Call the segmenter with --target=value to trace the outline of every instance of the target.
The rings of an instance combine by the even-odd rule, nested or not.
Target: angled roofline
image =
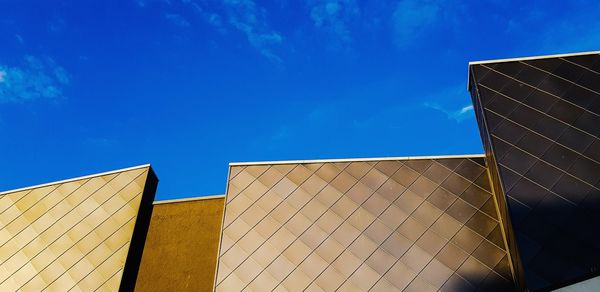
[[[173,203],[187,202],[194,201],[217,199],[225,198],[225,194],[220,194],[218,195],[210,195],[194,197],[175,199],[161,200],[155,201],[154,200],[153,205],[157,205]]]
[[[509,58],[497,59],[487,60],[473,61],[469,62],[469,66],[479,64],[497,63],[504,62],[521,61],[552,58],[568,57],[585,55],[600,54],[600,51],[589,51],[585,52],[580,52],[546,55],[533,56],[523,57]]]
[[[521,57],[511,58],[496,59],[488,60],[472,61],[468,63],[468,73],[470,76],[471,65],[487,64],[498,63],[518,61],[522,61],[543,59],[554,58],[568,57],[597,54],[600,54],[600,51],[587,51],[585,52],[578,52],[558,54]],[[471,89],[470,88],[470,78],[467,78],[467,90]]]
[[[432,159],[439,159],[462,158],[478,158],[485,157],[485,154],[466,154],[462,155],[451,155],[429,156],[417,156],[395,157],[386,157],[364,158],[329,159],[303,160],[294,160],[272,161],[246,162],[235,162],[229,163],[229,166],[239,166],[262,165],[268,165],[291,164],[316,163],[349,162],[383,161],[400,160],[409,160]]]
[[[35,185],[21,188],[9,190],[0,192],[0,196],[12,193],[33,189],[43,187],[71,182],[90,178],[107,175],[117,173],[138,169],[143,168],[150,168],[152,164],[144,164],[142,165],[134,166],[132,167],[115,170],[99,173],[88,175],[73,178],[62,180],[51,182]]]

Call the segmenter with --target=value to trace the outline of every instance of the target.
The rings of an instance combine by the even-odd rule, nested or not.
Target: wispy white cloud
[[[424,33],[426,29],[436,22],[439,17],[442,7],[443,1],[431,0],[401,0],[398,3],[393,13],[392,20],[396,36],[395,40],[398,46],[404,46],[409,44],[417,37]]]
[[[460,123],[466,119],[472,117],[473,107],[468,96],[469,94],[465,89],[465,85],[461,83],[457,85],[443,89],[435,93],[425,97],[426,102],[422,103],[424,107],[444,113],[447,117],[449,119]]]
[[[176,1],[162,0],[163,3],[173,7],[175,2],[183,7],[187,7],[192,11],[203,21],[218,31],[222,33],[229,31],[236,31],[243,34],[250,45],[269,60],[276,63],[282,63],[281,57],[275,53],[276,48],[283,42],[283,36],[278,32],[271,28],[267,20],[267,11],[251,0],[225,0],[221,1],[209,0],[205,1],[183,0]],[[191,24],[179,14],[167,14],[169,19],[175,23],[184,26]],[[138,6],[145,7],[148,3],[148,1],[137,0]]]
[[[189,27],[190,25],[189,21],[182,16],[178,14],[172,13],[166,13],[165,16],[166,19],[176,25],[182,27]]]
[[[63,87],[70,83],[70,79],[69,75],[65,69],[57,64],[50,58],[45,58],[41,59],[31,56],[26,56],[22,64],[18,66],[9,66],[0,64],[0,103],[19,103],[31,101],[39,99],[55,100],[63,98]]]
[[[283,60],[272,51],[272,47],[281,43],[283,39],[281,35],[270,28],[266,20],[266,10],[259,7],[251,0],[224,0],[226,17],[230,25],[237,30],[244,33],[250,44],[255,48],[264,56],[270,60],[279,63]]]
[[[308,4],[310,8],[310,16],[313,23],[316,28],[322,29],[337,36],[341,40],[347,42],[352,40],[351,32],[348,27],[350,21],[354,18],[360,15],[360,10],[355,0],[328,0],[326,1],[309,1]]]
[[[446,114],[448,118],[457,122],[461,122],[467,118],[470,117],[470,113],[473,112],[473,105],[466,105],[459,109],[455,110],[446,108],[436,103],[424,103],[425,106],[442,112]]]

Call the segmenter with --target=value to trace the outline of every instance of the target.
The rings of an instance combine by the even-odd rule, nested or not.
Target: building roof
[[[58,184],[62,184],[71,182],[79,180],[83,180],[95,177],[108,175],[138,169],[151,167],[150,163],[121,169],[120,169],[99,173],[88,175],[56,181],[41,184],[15,189],[0,192],[0,196],[16,192],[44,187]]]
[[[247,162],[233,162],[228,165],[232,166],[238,166],[261,165],[269,165],[290,164],[313,163],[343,162],[350,162],[383,161],[406,160],[440,159],[463,158],[469,158],[484,157],[484,154],[465,154],[461,155],[448,155],[426,156],[416,156],[394,157],[359,158],[328,159],[300,160],[293,160],[271,161]]]
[[[600,51],[588,51],[586,52],[578,52],[558,54],[535,56],[519,57],[511,58],[495,59],[487,60],[473,61],[469,62],[468,67],[469,76],[473,65],[490,64],[509,62],[521,61],[538,60],[543,59],[558,58],[569,57],[582,56],[587,55],[600,54]],[[467,89],[470,90],[470,79],[468,76],[467,81]]]

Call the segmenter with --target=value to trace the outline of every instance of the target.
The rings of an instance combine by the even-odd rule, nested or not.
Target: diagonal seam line
[[[520,80],[514,77],[501,72],[489,67],[482,65],[491,70],[499,74],[532,88],[545,93],[552,96],[564,101],[589,113],[600,117],[600,115],[585,108],[570,101],[560,97],[554,94],[541,89],[537,87],[542,81],[535,86],[528,83]],[[522,63],[534,69],[564,80],[598,95],[600,95],[600,93],[594,91],[581,85],[569,80],[559,76],[553,74],[549,72],[530,65],[526,63]],[[477,84],[484,85],[479,83]]]
[[[397,199],[401,197],[404,192],[406,192],[422,174],[419,172],[413,169],[415,171],[420,174],[419,175],[413,182],[408,185],[410,186],[406,186],[404,191],[395,199],[389,203],[387,207],[378,215],[373,217],[375,217],[375,218],[365,229],[365,231],[376,221],[378,220],[381,215],[382,214],[392,206]],[[349,253],[354,254],[349,248],[364,232],[364,231],[361,231],[361,234],[354,239],[338,256],[336,256],[334,260],[330,263],[327,264],[329,265],[314,278],[310,283],[315,282],[317,278],[321,276],[325,270],[331,266],[333,269],[337,270],[332,264],[342,255],[344,251],[348,250]],[[349,217],[353,214],[358,210],[359,210],[361,206],[373,196],[383,185],[386,182],[390,180],[395,181],[392,177],[395,174],[402,168],[402,166],[397,170],[384,181],[381,186],[379,186],[377,190],[376,190],[362,203],[355,209]],[[386,249],[382,247],[383,243],[385,243],[387,239],[393,235],[395,233],[401,234],[395,230],[391,230],[393,231],[383,240],[381,244],[379,244],[375,250],[367,256],[367,259],[371,257],[373,253],[377,250],[381,247],[385,252],[387,250]],[[366,263],[366,260],[360,264],[355,270],[351,272],[349,276],[344,279],[338,286],[336,289],[336,291],[340,289],[348,280],[360,267],[363,263]],[[377,273],[379,277],[372,286],[376,285],[383,276],[383,275]],[[405,166],[411,169],[412,169],[410,166],[405,163],[401,163]],[[407,217],[400,225],[410,216],[410,213]],[[341,225],[336,228],[337,231]],[[368,263],[367,266],[369,266]]]
[[[349,214],[346,218],[341,221],[340,225],[339,225],[331,232],[318,244],[316,248],[312,249],[310,253],[299,263],[301,264],[296,265],[294,269],[287,275],[284,278],[280,283],[279,286],[281,286],[281,282],[285,281],[289,276],[292,273],[299,268],[299,267],[311,254],[315,254],[316,253],[316,249],[318,249],[323,243],[324,242],[334,234],[343,224],[349,218],[359,209],[362,204],[358,205],[357,204],[357,209],[356,209]],[[353,175],[349,173],[347,173],[356,179],[358,180],[351,186],[349,190],[343,193],[342,194],[333,204],[329,207],[310,225],[302,232],[300,236],[297,237],[292,243],[292,244],[298,240],[303,241],[299,238],[303,235],[313,226],[315,226],[315,225],[320,218],[333,206],[349,191],[356,185],[360,182],[360,180],[366,176],[371,170],[375,169],[375,165],[374,165],[369,168],[369,169],[364,175],[359,178],[357,178]],[[312,279],[310,283],[309,282],[306,289],[332,264],[328,263],[327,267],[321,272],[313,279]],[[327,262],[318,254],[315,255],[319,257],[320,258],[325,262]],[[372,190],[373,192],[369,197],[376,192],[374,191],[376,190]],[[348,246],[352,244],[355,241],[353,240]],[[344,248],[345,251],[348,248]],[[318,225],[316,227],[320,228]],[[334,240],[337,242],[337,240],[333,239]],[[352,253],[351,251],[348,252]],[[336,213],[335,210],[334,213]],[[342,172],[344,171],[343,169]]]
[[[582,68],[594,73],[600,75],[600,72],[596,71],[593,69],[589,68],[585,66],[569,60],[568,58],[561,57],[558,59],[560,59],[567,62]],[[593,65],[597,63],[599,61],[596,61],[596,62],[591,65]],[[598,56],[600,56],[599,54]]]
[[[118,270],[114,273],[105,281],[96,289],[93,291],[97,291],[101,289],[99,288],[103,288],[101,287],[103,286],[114,277],[120,272],[123,270],[122,268]]]
[[[91,253],[98,247],[105,242],[112,236],[121,230],[125,226],[134,219],[138,216],[133,216],[130,218],[107,237],[99,243],[92,249],[67,269],[66,268],[64,274],[68,272],[68,270],[75,266],[78,263],[85,258]],[[69,289],[69,291],[78,286],[78,284],[86,278],[107,260],[122,249],[126,245],[131,243],[131,240],[127,240],[124,244],[107,257],[96,267],[89,272],[78,281],[74,286]],[[138,193],[134,198],[130,199],[127,203],[131,202],[134,199],[141,196],[143,193]],[[128,204],[124,204],[119,210],[127,205]],[[57,280],[62,274],[53,281],[53,282]],[[48,288],[51,284],[50,282],[46,288]],[[109,216],[106,220],[107,220],[111,217]],[[99,286],[100,288],[104,283]],[[123,268],[119,269],[122,270]]]
[[[65,234],[86,218],[90,216],[93,212],[102,206],[106,202],[112,198],[126,187],[136,179],[147,172],[144,171],[129,182],[118,191],[112,195],[96,208],[87,215],[61,234],[54,240],[45,247],[35,255],[32,259],[38,255],[59,239]],[[100,187],[72,209],[68,212],[59,218],[51,225],[47,228],[43,230],[40,234],[43,233],[53,226],[59,221],[74,210],[86,200],[95,194],[99,190],[109,183],[113,179],[111,179]],[[1,284],[10,278],[25,266],[29,262],[27,262],[20,267],[8,277],[0,283]],[[24,248],[36,238],[34,238],[17,251],[17,252],[12,254],[7,261],[11,258]],[[114,180],[118,175],[113,178]],[[29,282],[30,278],[27,282]]]
[[[233,180],[236,177],[238,177],[236,176],[247,168],[247,166],[237,166],[241,168],[240,170],[231,177],[230,176],[229,181]]]
[[[15,205],[15,204],[33,191],[35,189],[30,189],[19,197],[17,200],[18,201],[13,201],[12,204],[8,205],[6,208],[1,211],[0,210],[0,215],[4,213],[6,211],[11,207]],[[9,194],[1,195],[0,198],[10,198],[13,193]],[[12,199],[11,200],[12,202]]]
[[[534,184],[556,196],[564,200],[568,203],[576,207],[578,206],[578,205],[568,199],[561,196],[550,189],[532,180],[524,175],[522,175],[508,166],[500,162],[498,162],[498,164],[504,167],[512,172],[516,174],[521,178],[526,180]],[[529,207],[532,210],[542,201],[540,200],[541,201],[535,204],[537,205]],[[511,187],[511,188],[506,191],[509,192],[514,188],[515,188],[516,184]],[[542,200],[547,197],[545,195],[542,199]]]
[[[411,246],[411,247],[415,245],[420,248],[422,249],[421,247],[417,245],[417,243],[422,236],[428,231],[430,231],[435,234],[443,238],[445,238],[433,230],[430,229],[432,225],[439,220],[440,217],[441,219],[442,214],[445,214],[445,210],[442,210],[434,206],[436,209],[441,210],[441,212],[440,214],[432,224],[430,227],[428,227],[426,231],[417,238]],[[379,279],[369,288],[371,289],[382,279],[383,279],[385,275],[402,257],[401,255],[390,267],[386,271],[383,275],[380,275]],[[443,247],[434,255],[432,255],[432,259],[425,265],[421,271],[417,271],[417,273],[416,275],[407,286],[409,286],[412,281],[417,278],[420,274],[425,268],[435,257],[443,248]],[[386,240],[396,232],[400,234],[402,234],[394,229],[391,234],[386,237],[386,239],[367,257],[367,259],[375,253],[375,252]],[[433,191],[428,195],[429,196],[422,201],[424,202],[422,202],[409,214],[407,218],[411,217],[411,215],[415,213],[418,208],[425,203]],[[339,286],[338,291],[344,283],[360,268],[360,264],[359,267],[352,272],[350,276],[345,279],[343,283]],[[386,207],[386,210],[396,201],[400,198],[401,195],[397,198]],[[458,234],[458,232],[454,234],[452,238],[448,239],[448,241],[445,245],[449,244],[454,237]],[[469,229],[473,230],[470,227],[463,223],[461,227]],[[422,175],[426,172],[426,169],[423,173],[419,173],[420,175],[418,176],[422,177],[421,176],[429,180],[426,176]],[[438,186],[436,188],[443,188],[441,185],[441,184],[442,183],[438,184],[432,181],[432,182]],[[375,220],[379,219],[379,218],[381,214],[376,217],[376,218],[367,228],[371,226]],[[403,255],[407,253],[410,248],[410,246],[404,253]],[[457,197],[457,199],[461,199],[460,196],[461,195],[456,195]],[[412,183],[411,182],[411,186],[415,183],[418,178]],[[506,252],[506,251],[504,248],[498,247],[502,250]],[[488,239],[480,235],[484,240],[487,240]],[[469,180],[471,184],[473,184],[474,183]],[[435,163],[436,163],[435,160],[431,160]],[[498,246],[493,243],[491,243],[495,246]],[[474,208],[477,210],[479,210],[479,208]],[[478,234],[478,235],[480,234],[474,231],[472,231]],[[493,271],[493,268],[491,268],[489,269]],[[453,194],[455,193],[453,192],[452,192],[448,191]],[[500,223],[496,221],[497,225],[498,224]],[[488,266],[484,264],[484,266],[488,267],[489,268]],[[454,173],[454,171],[451,171],[451,173]],[[450,176],[450,174],[446,177],[446,178]],[[479,261],[479,260],[474,257],[475,259]],[[460,163],[462,164],[464,161]],[[407,167],[411,167],[409,166],[407,165]],[[428,168],[432,166],[430,164],[430,166]],[[406,188],[408,189],[410,186]],[[482,213],[486,214],[483,212],[482,212]],[[473,216],[472,214],[471,218]],[[386,249],[384,248],[383,248],[384,250]]]
[[[232,269],[230,273],[223,278],[218,284],[220,284],[236,270],[240,266],[247,260],[271,238],[280,230],[283,228],[288,229],[284,226],[288,222],[297,214],[301,211],[303,207],[307,205],[312,199],[305,203],[291,216],[285,222],[281,223],[281,226],[260,244],[254,251],[249,254],[247,258],[242,261],[242,262]],[[316,173],[327,163],[322,163],[320,167],[319,167],[313,172],[301,183],[285,198],[280,202],[264,217],[258,222],[255,226],[261,222],[265,218],[274,210],[285,201],[286,198],[297,190],[301,188],[301,185],[305,183],[310,177],[315,176],[321,179]],[[331,181],[338,177],[349,164],[342,169],[339,169],[340,171]],[[326,183],[314,196],[318,195],[327,185]],[[263,269],[261,271],[265,271],[270,265],[277,257]]]
[[[262,177],[268,170],[272,168],[283,176],[277,180],[273,186],[277,185],[280,182],[290,173],[298,166],[293,167],[289,170],[285,174],[274,168],[272,164],[271,166],[266,167],[264,171],[253,180],[245,187],[238,192],[238,194],[231,198],[231,201],[236,198],[249,188],[253,183],[257,181],[261,184],[266,187],[266,191],[259,195],[255,202],[258,202],[265,194],[269,192],[273,187],[269,187],[260,181],[258,177]],[[234,219],[222,228],[224,229],[228,228],[235,221],[243,215],[252,205],[252,204],[247,207]],[[249,196],[243,195],[247,197]]]
[[[228,277],[240,266],[256,252],[256,250],[260,249],[270,238],[274,236],[274,234],[283,228],[285,228],[284,225],[292,219],[298,212],[311,201],[309,200],[303,205],[287,220],[272,234],[267,238],[252,252],[248,256],[248,257],[235,267],[231,269],[231,272],[222,278],[222,280],[216,285],[219,285]],[[317,173],[319,169],[320,169],[326,164],[324,163],[319,167],[306,178],[302,183],[298,184],[296,188],[292,191],[283,199],[257,223],[246,232],[236,243],[248,233],[249,233],[251,229],[259,224],[270,214],[288,198],[292,194],[298,189],[300,189],[302,184],[309,180],[308,179],[314,175],[318,177]],[[322,189],[317,192],[317,194],[328,185],[326,184]],[[231,249],[235,244],[234,244],[228,249]],[[224,256],[225,254],[224,252],[220,257]],[[260,271],[266,270],[266,266],[265,268]],[[302,166],[300,164],[295,167]],[[340,174],[342,171],[340,169]]]
[[[88,198],[95,194],[98,190],[102,189],[105,186],[111,181],[117,177],[118,176],[116,176],[111,179],[103,184],[97,189],[79,203],[75,206],[74,205],[73,209],[77,207],[84,201]],[[49,226],[40,232],[38,232],[38,236],[49,229],[50,228],[59,220],[71,212],[71,210],[69,210],[69,211],[59,218],[53,223]],[[39,218],[34,221],[30,223],[11,238],[11,239],[16,237],[17,236],[30,226],[36,222]],[[24,246],[20,248],[17,252],[21,250],[35,239],[35,236],[31,241],[27,242]],[[15,255],[17,253],[13,253],[10,257],[3,261],[0,265],[3,264]],[[72,193],[70,193],[70,194],[64,197],[59,203],[65,200],[68,196],[72,195]],[[0,248],[2,247],[10,241],[10,239],[6,242],[1,245],[0,244]],[[55,207],[58,203],[49,210],[48,211],[48,212]],[[3,280],[0,284],[4,282]]]
[[[100,266],[113,256],[119,252],[126,246],[132,242],[130,241],[126,241],[125,243],[118,248],[111,254],[107,257],[99,264],[98,263],[98,267]],[[69,289],[69,291],[73,290],[76,286],[77,288],[79,284],[80,283],[95,271],[97,269],[93,269],[93,270],[89,272],[77,282],[74,286]],[[133,220],[135,216],[131,218],[112,233],[109,237],[120,231],[122,227],[123,227]],[[95,249],[107,240],[104,240],[93,249]],[[112,277],[111,275],[108,280],[103,283],[98,287],[100,287]],[[118,272],[124,269],[120,268],[117,272]],[[92,252],[93,250],[88,253],[88,254]],[[80,258],[80,260],[78,262],[82,260]],[[47,289],[48,287],[44,288]]]
[[[43,251],[47,249],[48,247],[59,239],[76,225],[81,222],[96,210],[104,203],[109,200],[117,194],[137,178],[146,173],[146,171],[144,171],[128,183],[118,191],[103,202],[99,207],[95,209],[87,215],[81,220],[76,223],[70,228],[64,232],[54,240],[50,243],[41,251],[37,253],[34,257],[38,255]],[[40,233],[40,234],[46,231],[53,226],[59,221],[78,207],[81,203],[89,198],[99,190],[109,183],[112,179],[108,182],[107,182],[98,189],[88,196],[88,197],[78,204],[68,212],[59,218],[51,225]],[[0,283],[0,285],[9,279],[16,273],[24,267],[27,263],[27,262],[20,267],[14,272]],[[20,251],[24,248],[36,238],[34,238],[26,244],[8,258],[7,261],[14,256]],[[118,175],[113,178],[114,180]]]
[[[394,230],[390,233],[374,251],[370,253],[367,259],[373,255],[377,249],[381,248],[385,251],[388,251],[383,247],[380,247],[395,233],[396,233],[404,237],[407,237],[401,233],[398,229],[407,219],[411,217],[411,215],[415,213],[417,209],[427,201],[427,198],[424,198],[422,202],[409,214],[407,216],[405,220]],[[393,205],[395,205],[394,203],[417,181],[420,176],[428,180],[430,179],[423,175],[425,171],[431,167],[430,164],[424,172],[420,172],[410,167],[409,165],[405,164],[407,167],[412,169],[418,173],[419,175],[410,185],[406,187],[405,191],[404,191],[386,207],[384,211],[379,215],[376,218],[367,228],[371,226],[380,216],[382,214]],[[408,251],[412,246],[416,245],[417,241],[424,235],[429,228],[418,237],[415,241],[413,241],[409,248],[408,247],[401,256],[397,258],[391,266],[382,274],[378,273],[379,277],[375,282],[369,289],[371,289],[384,278],[387,273]],[[336,290],[337,292],[360,267],[365,261],[358,266],[338,287]],[[417,271],[416,275],[407,286],[420,274],[420,271]],[[443,212],[436,218],[436,222],[439,218],[445,212],[441,211]],[[441,187],[441,184],[436,184],[438,183],[431,181],[438,186],[436,188]],[[456,198],[459,198],[458,194]],[[433,234],[435,232],[432,230]],[[390,283],[391,284],[394,286],[394,284]],[[435,191],[435,189],[431,192]],[[432,225],[436,223],[434,222]]]
[[[117,210],[108,216],[101,222],[97,226],[93,228],[59,255],[42,269],[37,273],[39,274],[43,271],[47,269],[50,265],[57,261],[59,258],[70,250],[83,240],[90,234],[96,230],[101,225],[107,221],[118,212],[124,208],[128,203],[135,199],[139,197],[141,193],[139,193],[133,197],[123,205]],[[106,241],[134,218],[137,216],[133,216],[133,217],[129,219],[108,236],[105,238],[98,244],[72,265],[64,270],[65,272],[57,276],[54,280],[47,284],[44,289],[48,287],[57,280],[64,274],[83,259],[85,258],[99,246]],[[23,287],[34,278],[31,278],[18,289],[24,288]],[[77,223],[82,222],[81,220]]]
[[[568,199],[561,196],[550,189],[553,186],[558,182],[558,180],[549,188],[542,185],[534,181],[525,175],[537,163],[533,163],[530,167],[525,170],[523,174],[520,173],[510,167],[502,162],[497,161],[497,164],[504,167],[512,172],[516,174],[521,178],[523,178],[532,183],[542,188],[551,192],[574,206],[577,206],[577,204]],[[515,148],[531,156],[536,157],[532,155],[526,151],[494,135],[493,137],[505,143],[509,144]],[[562,174],[561,176],[568,173],[563,170],[556,167],[551,164],[544,161],[540,159],[537,159],[550,166],[559,170]],[[516,182],[510,189],[506,190],[506,192],[510,192],[516,185]]]
[[[542,158],[532,154],[516,145],[499,137],[495,134],[489,134],[491,138],[491,136],[502,141],[503,142],[510,145],[531,156],[537,158],[541,161],[562,172],[567,174],[573,178],[599,191],[600,189],[592,184],[583,180],[583,179],[579,178],[560,168],[542,159]],[[497,113],[492,110],[488,110],[491,112],[499,116],[504,118],[510,122],[519,126],[537,135],[546,139],[551,142],[561,146],[576,153],[583,157],[588,159],[596,164],[600,164],[599,162],[580,153],[560,143],[550,139],[549,138],[534,131],[516,122]],[[544,154],[550,149],[549,147]],[[531,167],[527,169],[528,171]],[[507,155],[508,153],[504,154]]]
[[[350,215],[344,219],[343,219],[341,223],[320,242],[319,243],[316,248],[312,249],[311,250],[308,255],[303,258],[300,263],[294,267],[295,268],[283,278],[278,285],[279,286],[295,271],[300,267],[300,266],[310,255],[315,254],[325,262],[327,262],[320,255],[316,253],[316,250],[324,243],[327,238],[331,238],[332,236],[343,224],[349,218],[361,207],[364,202],[362,203],[357,205],[356,209],[350,213]],[[359,178],[354,177],[352,174],[348,173],[352,176],[357,180],[348,191],[344,192],[340,197],[317,218],[291,243],[288,247],[298,240],[303,241],[299,238],[303,235],[313,226],[315,226],[318,220],[340,200],[349,191],[356,185],[371,171],[376,168],[375,167],[376,163],[375,165],[370,166],[369,170],[365,172],[366,173]],[[331,264],[332,263],[328,263],[327,267],[322,271],[313,279],[308,284],[304,290],[305,290],[324,272]],[[376,191],[377,190],[371,190],[373,191],[365,201],[373,195]],[[350,164],[349,164],[339,173],[341,174],[346,168],[350,166]],[[349,247],[356,239],[355,239],[347,246]],[[285,257],[282,250],[281,256],[282,255]],[[316,194],[313,198],[313,199],[316,198]],[[344,248],[345,251],[348,248]],[[320,228],[318,225],[316,227]],[[367,186],[369,189],[371,188]],[[382,184],[385,183],[384,181]],[[348,252],[352,253],[351,251]]]
[[[323,166],[321,166],[314,171],[311,174],[299,184],[293,184],[298,185],[292,191],[273,208],[269,212],[265,212],[267,214],[246,232],[225,251],[220,254],[219,257],[219,262],[224,255],[228,251],[247,234],[251,231],[253,227],[257,226],[259,224],[267,217],[279,206],[283,203],[286,198],[288,197],[298,189],[299,189],[302,184],[308,180],[311,176],[316,175],[316,172]],[[217,284],[218,285],[228,277],[239,265],[243,264],[244,260],[237,266],[232,269],[231,269],[230,273],[224,276]],[[289,173],[294,169],[302,165],[296,165]],[[249,257],[255,252],[251,252],[248,256]],[[264,212],[264,209],[262,207],[258,206],[256,207],[263,209]],[[264,244],[264,242],[257,248],[257,249]],[[225,232],[225,228],[224,227],[223,232],[224,233]],[[276,230],[273,234],[277,232]],[[272,234],[271,236],[268,238],[271,238]],[[239,219],[242,220],[243,222],[243,219]],[[231,225],[230,223],[228,226]],[[278,230],[280,229],[279,227]]]
[[[543,112],[538,109],[518,101],[509,96],[505,95],[502,93],[488,87],[482,84],[481,86],[487,89],[495,92],[519,104],[529,108],[563,124],[567,125],[567,128],[572,128],[597,140],[598,137],[579,128],[573,126],[565,122]],[[505,119],[510,121],[515,124],[519,125],[519,126],[528,130],[550,141],[566,148],[574,152],[595,162],[600,164],[600,163],[594,159],[589,157],[585,154],[575,150],[547,137],[528,127],[524,126],[501,114],[500,114],[493,110],[485,107],[484,111],[489,111]],[[563,131],[557,139],[559,139],[561,135],[565,132]]]
[[[249,184],[242,188],[236,187],[236,188],[240,190],[234,195],[231,196],[227,195],[228,199],[227,198],[228,202],[225,203],[227,203],[233,200],[245,190],[253,183],[258,180],[258,178],[262,176],[271,166],[267,166],[264,171],[260,172],[256,177],[253,175],[249,173],[249,175],[253,177],[252,181]],[[241,171],[238,173],[233,177],[229,179],[228,184],[231,184],[235,177],[236,177],[243,171]],[[245,167],[244,170],[248,169],[248,167]]]
[[[270,212],[266,212],[262,207],[256,204],[251,204],[239,214],[237,218],[233,219],[223,230],[228,227],[232,225],[236,220],[242,220],[245,224],[245,220],[244,220],[240,217],[247,212],[253,205],[262,210],[267,214],[271,213]],[[246,232],[228,248],[223,252],[223,255],[228,251],[236,244],[247,234],[252,230],[252,228],[262,221],[262,218],[260,221],[256,223],[253,227]],[[294,167],[280,178],[273,186],[277,185],[280,182],[290,173],[294,169],[298,167],[299,166],[294,166]],[[256,199],[254,203],[256,203],[269,192],[272,188],[273,187],[269,188]],[[276,168],[275,171],[279,172],[281,174]],[[270,166],[267,170],[271,168]],[[263,174],[267,172],[265,170],[265,172]],[[238,195],[242,193],[240,191],[240,193]]]
[[[264,171],[254,178],[250,183],[240,190],[239,191],[236,195],[231,197],[226,204],[228,204],[240,195],[250,187],[253,183],[257,181],[261,184],[268,188],[267,189],[266,191],[260,195],[256,201],[260,200],[271,188],[269,188],[263,183],[258,178],[263,176],[268,170],[272,168],[272,166],[267,166]],[[225,226],[223,227],[223,231],[224,230],[230,226],[236,220],[240,217],[249,209],[251,205],[250,205],[244,209],[239,215]],[[281,181],[288,174],[294,169],[297,167],[294,167],[284,174],[282,174],[279,170],[275,169],[274,170],[283,175],[274,185],[275,185]],[[234,178],[230,179],[228,183],[231,183],[232,179]],[[238,174],[242,172],[241,170]]]
[[[28,210],[41,200],[56,190],[61,185],[56,185],[54,188],[44,195],[42,196],[24,211],[20,212],[22,213],[27,211]],[[0,213],[0,215],[2,214],[13,206],[14,206],[28,195],[35,189],[33,189],[30,191],[25,195],[24,195]],[[7,223],[6,225],[10,224],[11,223]],[[3,228],[6,226],[2,227]]]
[[[596,92],[596,90],[589,88],[584,86],[578,82],[577,81],[583,77],[583,74],[575,81],[570,80],[558,75],[554,74],[554,73],[530,64],[520,61],[519,62],[537,70],[540,71],[547,73],[552,76],[562,79],[574,85],[589,91],[596,94],[600,95],[600,93]],[[596,72],[583,66],[579,65],[576,66],[581,67],[590,71],[597,74]],[[574,63],[572,62],[567,62],[570,63]],[[598,114],[594,113],[595,114],[599,116]]]
[[[98,266],[100,266],[103,264],[113,256],[119,252],[131,242],[127,242],[122,245],[114,252],[100,263]],[[77,287],[77,285],[91,274],[94,270],[91,270],[93,271],[89,273],[80,280],[72,287],[69,289],[71,290],[76,287]],[[48,287],[47,286],[44,290],[44,291],[47,290]]]
[[[64,201],[68,197],[78,190],[90,181],[91,179],[85,182],[76,188],[72,191],[65,195],[59,201],[43,212],[35,219],[13,236],[14,238],[18,235],[29,226],[35,223],[47,212],[52,209],[57,205]],[[45,195],[34,203],[28,208],[20,213],[17,217],[14,218],[4,226],[0,227],[1,230],[9,226],[13,222],[19,218],[26,215],[24,214],[43,200],[55,192],[61,185],[59,185],[53,190]],[[0,247],[2,247],[9,241],[3,243]]]

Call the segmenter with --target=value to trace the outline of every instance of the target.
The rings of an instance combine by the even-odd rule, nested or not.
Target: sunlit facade
[[[490,187],[490,181],[482,155],[453,157],[425,157],[370,160],[351,160],[297,163],[236,164],[231,166],[216,286],[216,291],[241,291],[245,289],[256,291],[358,291],[392,291],[397,290],[432,291],[454,291],[468,289],[505,291],[513,288],[511,269],[494,196]]]
[[[133,289],[152,207],[157,180],[149,165],[122,170],[12,191],[0,193],[0,291],[66,291],[72,289],[80,291],[102,290],[106,291],[127,290]]]
[[[600,81],[600,52],[585,53],[475,62],[469,63],[469,88],[485,154],[467,155],[230,163],[225,195],[166,201],[153,201],[158,179],[149,165],[140,166],[0,193],[0,291],[96,291],[509,291],[600,291]]]

